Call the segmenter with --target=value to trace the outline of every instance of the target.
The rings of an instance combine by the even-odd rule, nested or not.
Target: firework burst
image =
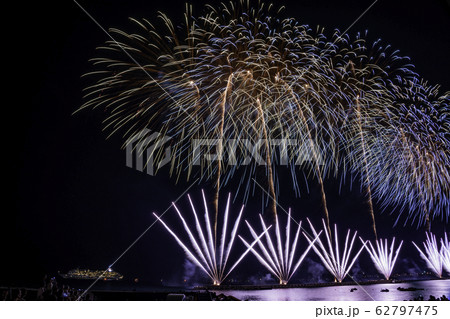
[[[275,234],[276,240],[274,244],[269,234],[268,229],[261,215],[259,215],[262,228],[265,234],[265,244],[263,240],[258,241],[259,252],[256,248],[252,248],[251,251],[262,265],[272,273],[279,281],[280,285],[286,285],[297,270],[313,245],[320,235],[321,232],[311,241],[306,249],[297,260],[296,254],[297,246],[302,222],[298,222],[298,227],[292,242],[290,237],[291,233],[291,211],[289,210],[286,226],[284,239],[283,241],[278,220],[278,215],[275,220]],[[248,227],[254,240],[257,240],[259,236],[247,221],[246,222]],[[252,246],[240,236],[239,236],[248,249]]]
[[[403,243],[402,240],[399,245],[395,251],[395,236],[392,240],[389,250],[388,249],[388,241],[389,240],[385,239],[383,244],[383,239],[376,240],[376,250],[370,241],[367,241],[369,245],[368,247],[361,237],[359,238],[363,244],[368,252],[378,271],[384,276],[386,280],[389,280],[396,262],[398,256]]]
[[[188,197],[195,220],[196,235],[193,234],[188,224],[175,204],[172,204],[178,215],[189,238],[191,248],[178,237],[172,229],[159,217],[154,212],[154,215],[162,224],[184,250],[188,258],[206,274],[212,281],[214,285],[220,285],[260,239],[270,228],[270,226],[252,242],[245,251],[231,267],[227,268],[227,264],[237,232],[243,211],[244,205],[241,209],[232,229],[231,234],[227,234],[228,221],[229,215],[230,195],[228,196],[227,205],[225,210],[222,231],[220,241],[220,245],[217,250],[215,245],[216,241],[214,237],[207,206],[207,202],[204,194],[202,190],[205,212],[204,217],[205,227],[203,228],[199,219],[195,208],[189,194]],[[230,236],[229,240],[226,235]]]
[[[325,246],[320,238],[318,238],[319,235],[308,218],[309,225],[312,231],[313,235],[318,240],[313,245],[314,250],[330,273],[334,276],[336,281],[342,282],[356,261],[363,249],[364,245],[356,252],[350,262],[350,257],[352,252],[354,243],[357,234],[356,230],[354,234],[350,242],[349,243],[350,230],[348,230],[344,246],[343,254],[341,256],[340,251],[336,223],[334,226],[334,247],[332,241],[332,234],[327,232],[327,228],[324,220],[322,220],[327,241],[327,246]],[[308,236],[305,236],[309,243],[313,243],[313,239]]]
[[[431,86],[416,78],[405,79],[400,83],[392,83],[388,90],[384,91],[386,108],[382,111],[377,109],[377,105],[367,106],[363,114],[363,129],[364,140],[367,146],[361,145],[354,147],[355,152],[347,152],[354,157],[354,165],[359,166],[355,171],[366,172],[367,179],[363,181],[365,185],[372,186],[374,195],[381,200],[381,204],[385,206],[394,205],[399,207],[399,217],[406,212],[405,220],[427,225],[428,231],[431,219],[449,214],[450,177],[449,170],[450,157],[449,112],[449,95],[438,97],[438,86]]]
[[[443,262],[443,265],[446,271],[450,274],[450,242],[448,239],[446,231],[444,237],[445,238],[441,238],[441,254]]]
[[[426,235],[427,239],[423,244],[425,253],[413,242],[414,246],[416,247],[419,252],[421,257],[426,261],[428,267],[437,277],[441,278],[442,276],[443,261],[443,257],[440,250],[439,250],[437,241],[435,235],[431,233],[427,232]]]

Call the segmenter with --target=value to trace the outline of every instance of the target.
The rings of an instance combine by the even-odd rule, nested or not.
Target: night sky
[[[72,114],[82,103],[82,89],[89,83],[80,75],[93,69],[88,60],[96,55],[95,48],[109,38],[74,2],[67,0],[60,3],[33,3],[21,9],[16,22],[26,27],[22,29],[17,26],[14,42],[10,49],[14,58],[4,63],[16,65],[11,80],[17,91],[12,105],[13,115],[5,119],[4,125],[13,120],[13,127],[5,138],[11,145],[5,153],[11,162],[4,170],[14,178],[6,186],[13,194],[7,193],[3,213],[6,217],[7,232],[3,232],[2,264],[8,268],[1,273],[0,285],[39,282],[44,273],[65,272],[75,267],[103,269],[113,262],[154,220],[152,212],[163,213],[190,183],[177,183],[163,171],[154,177],[125,166],[125,152],[120,148],[122,141],[117,135],[107,140],[102,128],[102,112],[87,112]],[[450,68],[450,7],[447,1],[379,0],[364,17],[351,28],[350,34],[369,29],[369,39],[381,38],[412,60],[418,74],[433,84],[441,84],[441,93],[450,90],[449,72]],[[157,224],[113,267],[128,278],[138,277],[151,284],[180,282],[185,276],[183,252],[161,225]],[[182,20],[185,1],[102,1],[96,0],[78,2],[105,28],[113,27],[125,30],[131,26],[128,17],[156,19],[156,12],[160,10],[176,21]],[[311,26],[322,25],[330,36],[336,27],[343,32],[373,1],[350,1],[296,0],[275,2],[287,6],[285,14]],[[329,179],[327,187],[331,221],[338,224],[341,234],[349,227],[357,229],[363,237],[371,238],[367,207],[356,185],[351,191],[347,186],[339,196],[337,182]],[[301,200],[293,198],[288,178],[279,202],[282,207],[292,207],[296,220],[311,217],[317,226],[322,215],[317,185],[310,183],[310,194],[304,194]],[[379,236],[398,236],[407,240],[405,254],[409,250],[419,265],[423,265],[417,253],[411,249],[410,239],[424,240],[423,230],[409,225],[392,228],[394,217],[376,207]],[[258,195],[246,205],[245,217],[254,222],[261,209],[261,199]],[[250,255],[247,263],[241,265],[240,274],[266,273]],[[202,184],[193,187],[190,192],[199,208],[202,204],[200,189],[205,189],[212,199],[212,185]],[[190,1],[194,6],[194,14],[202,12],[204,4],[218,1]],[[179,222],[171,208],[165,217],[172,225]],[[434,221],[433,228],[439,236],[445,228],[440,221]],[[227,191],[235,191],[235,182],[222,191],[222,205]],[[187,198],[182,198],[178,204],[189,214]],[[249,239],[248,230],[241,224],[241,232]],[[233,205],[235,214],[241,205],[238,199]],[[237,251],[243,250],[243,244],[236,242]]]

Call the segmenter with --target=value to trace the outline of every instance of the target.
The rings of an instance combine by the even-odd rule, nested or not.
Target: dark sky
[[[121,141],[117,136],[107,140],[103,131],[99,112],[72,114],[82,103],[82,88],[87,84],[80,76],[91,69],[88,60],[95,55],[95,47],[107,40],[107,36],[74,2],[67,0],[60,3],[34,3],[18,10],[12,29],[16,29],[12,45],[8,48],[13,57],[4,63],[13,68],[11,79],[15,94],[12,117],[5,119],[5,126],[12,120],[14,127],[6,137],[10,162],[5,170],[6,174],[12,172],[13,180],[8,184],[12,194],[6,193],[6,203],[13,204],[4,211],[8,231],[3,242],[5,246],[3,263],[7,268],[0,283],[29,281],[45,273],[65,272],[75,267],[104,268],[114,261],[154,220],[152,212],[162,212],[183,192],[187,185],[182,183],[177,185],[164,174],[152,177],[125,166],[125,151],[120,149]],[[449,72],[450,68],[450,11],[448,2],[435,0],[423,1],[395,1],[379,0],[367,14],[352,27],[351,34],[368,29],[370,37],[380,38],[411,58],[417,72],[431,83],[442,85],[441,92],[450,90]],[[159,224],[154,226],[117,264],[115,268],[129,277],[138,277],[157,283],[161,278],[179,280],[183,270],[184,254]],[[157,10],[165,12],[175,20],[180,19],[184,11],[184,1],[173,0],[161,1],[80,1],[80,5],[105,28],[114,27],[127,29],[130,25],[128,17],[155,19]],[[286,13],[304,24],[324,26],[330,35],[334,27],[344,31],[373,1],[361,1],[297,0],[276,2],[287,6]],[[369,236],[369,222],[365,213],[366,207],[357,190],[345,191],[339,196],[331,180],[327,190],[332,214],[331,221],[342,225],[341,233],[346,227],[358,228],[363,236]],[[294,200],[289,192],[283,193],[280,204],[298,211],[298,218],[313,217],[318,221],[321,217],[316,185],[311,183],[312,193],[301,200]],[[394,234],[423,240],[423,233],[410,226],[392,228],[392,218],[386,213],[380,216],[378,211],[379,228],[381,235],[390,237]],[[255,198],[246,209],[249,219],[254,218],[260,207],[260,198]],[[202,187],[211,194],[209,185],[194,186],[191,193],[200,207],[200,191]],[[194,12],[201,12],[204,3],[217,3],[217,1],[194,1]],[[174,211],[170,210],[166,219],[176,222]],[[437,232],[442,232],[443,226],[436,222],[433,226]],[[188,208],[184,197],[179,205]],[[233,191],[233,186],[224,191]]]

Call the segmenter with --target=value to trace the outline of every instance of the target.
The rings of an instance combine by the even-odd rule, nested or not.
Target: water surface
[[[217,294],[231,295],[241,300],[276,301],[369,301],[373,300],[378,301],[395,301],[410,300],[422,296],[428,301],[430,295],[437,297],[444,295],[450,298],[450,279],[446,280],[436,280],[418,281],[402,283],[387,283],[368,285],[353,285],[307,288],[289,288],[256,290],[224,290],[216,291]],[[423,289],[414,291],[401,291],[397,290],[398,287],[407,288],[411,287]],[[390,290],[387,292],[380,292],[386,289]]]

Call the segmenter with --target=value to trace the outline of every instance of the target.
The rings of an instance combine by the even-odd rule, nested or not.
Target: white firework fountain
[[[349,243],[350,233],[349,229],[347,233],[342,256],[340,252],[336,223],[334,226],[334,247],[332,241],[332,235],[328,231],[324,220],[322,219],[323,226],[327,241],[327,246],[325,246],[319,237],[313,245],[313,249],[319,257],[326,268],[335,278],[335,281],[341,283],[353,266],[364,247],[364,244],[353,257],[353,259],[350,258],[357,233],[356,230],[354,234],[350,242]],[[310,243],[313,243],[313,238],[319,235],[309,220],[307,219],[312,231],[313,236],[305,236]]]
[[[244,205],[241,209],[232,229],[229,240],[227,237],[227,231],[230,202],[230,194],[229,194],[223,220],[223,225],[221,233],[220,246],[216,247],[216,238],[214,237],[207,206],[207,202],[203,190],[202,192],[205,213],[204,216],[205,230],[201,225],[195,208],[189,194],[188,196],[189,200],[195,220],[196,236],[193,233],[176,205],[172,203],[180,219],[189,238],[191,246],[190,249],[161,218],[154,213],[155,216],[175,239],[185,252],[188,258],[206,274],[212,281],[214,285],[220,285],[260,239],[270,228],[269,227],[253,241],[232,266],[227,269],[227,264],[235,239],[243,211]]]
[[[296,260],[295,256],[301,227],[301,220],[298,224],[298,227],[292,242],[290,237],[291,225],[291,210],[289,210],[286,226],[285,237],[283,242],[280,230],[280,226],[278,220],[278,215],[275,219],[275,245],[270,236],[266,225],[261,215],[259,215],[262,228],[264,233],[265,242],[261,240],[257,242],[258,251],[256,248],[251,248],[251,245],[240,236],[239,237],[247,247],[251,249],[251,251],[262,265],[272,273],[279,281],[280,285],[286,285],[299,267],[307,254],[312,247],[314,243],[318,238],[321,232],[316,237],[309,245],[300,257]],[[254,240],[257,240],[259,237],[255,231],[246,220],[246,223]]]
[[[386,238],[385,240],[381,239],[375,241],[376,250],[369,240],[367,245],[360,236],[361,243],[362,242],[369,254],[378,271],[384,276],[386,280],[389,280],[391,275],[398,256],[403,243],[402,240],[395,251],[395,236],[392,240],[389,250],[388,249],[388,241]]]
[[[443,262],[443,266],[447,272],[448,273],[450,274],[450,242],[448,239],[446,231],[444,234],[444,238],[441,238],[441,257]]]
[[[427,232],[426,234],[427,240],[423,244],[425,253],[413,242],[412,242],[419,252],[421,257],[426,261],[428,267],[436,276],[440,278],[442,277],[443,261],[443,256],[439,250],[437,241],[435,235]]]

